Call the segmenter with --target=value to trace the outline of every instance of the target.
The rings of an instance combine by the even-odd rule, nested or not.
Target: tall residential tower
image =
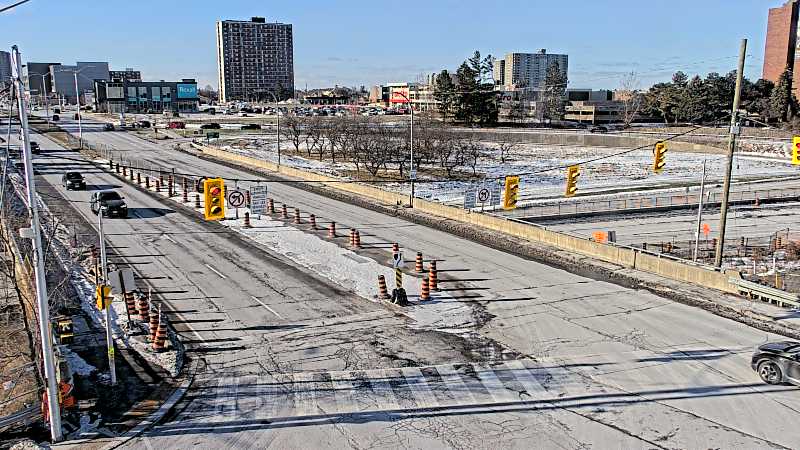
[[[294,92],[293,49],[292,24],[268,23],[261,17],[254,17],[249,21],[224,20],[216,22],[216,33],[220,102],[226,102],[240,100],[246,101],[255,100],[271,100],[273,94],[283,99],[292,97]]]
[[[494,60],[494,76],[496,84],[504,86],[506,91],[522,87],[536,89],[543,86],[548,68],[555,62],[566,79],[568,70],[568,55],[562,54],[548,54],[544,48],[535,53],[507,53],[503,59]]]

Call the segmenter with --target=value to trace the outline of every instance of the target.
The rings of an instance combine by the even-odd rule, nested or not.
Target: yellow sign
[[[211,179],[205,179],[203,183],[205,204],[204,207],[204,218],[207,220],[219,220],[225,218],[225,191],[224,180],[221,178],[215,178]]]
[[[793,136],[792,143],[792,165],[800,165],[800,136]]]
[[[112,286],[102,285],[98,285],[96,289],[96,304],[98,309],[104,309],[111,304],[112,300],[111,294]]]
[[[520,178],[519,176],[506,176],[505,179],[504,196],[503,205],[503,209],[508,210],[516,208],[518,199]]]

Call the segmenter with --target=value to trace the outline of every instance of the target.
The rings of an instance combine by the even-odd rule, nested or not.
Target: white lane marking
[[[164,238],[168,240],[177,245],[177,242],[167,234],[164,234]]]
[[[284,318],[277,313],[277,312],[254,296],[251,296],[251,298],[260,304],[279,318],[282,319]]]
[[[144,218],[136,211],[135,210],[132,214],[138,218],[140,219]]]
[[[205,264],[206,267],[224,279],[227,279],[227,277],[214,268],[208,264]]]

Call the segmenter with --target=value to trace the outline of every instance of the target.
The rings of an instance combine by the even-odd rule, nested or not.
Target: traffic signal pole
[[[12,56],[13,80],[16,85],[20,125],[23,133],[23,143],[22,147],[27,193],[27,202],[31,223],[30,229],[20,229],[21,235],[32,238],[33,244],[33,261],[36,296],[39,315],[39,328],[44,366],[50,429],[53,442],[60,442],[63,438],[61,423],[60,410],[58,402],[59,397],[52,343],[48,296],[45,275],[45,270],[37,201],[33,174],[32,157],[23,84],[21,78],[22,66],[18,49],[16,45],[12,47]]]
[[[112,329],[111,302],[109,301],[104,304],[106,324],[106,333],[107,347],[111,384],[115,386],[116,382],[115,357],[115,352]],[[98,212],[98,226],[102,275],[103,283],[108,283],[107,260],[106,250],[103,227],[103,212],[104,208],[100,205]]]
[[[747,43],[747,39],[742,39],[740,48],[734,97],[730,123],[729,138],[727,153],[727,160],[723,190],[723,195],[720,214],[719,237],[716,248],[715,263],[715,267],[721,267],[725,242],[726,226],[733,161],[733,157],[736,143],[736,137],[740,132],[738,124],[738,111],[740,102],[742,81]]]

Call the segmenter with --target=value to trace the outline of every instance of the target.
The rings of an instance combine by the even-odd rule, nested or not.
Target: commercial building
[[[109,71],[109,81],[142,81],[141,72],[130,68],[125,68],[124,70],[116,71]]]
[[[99,112],[116,113],[160,113],[165,111],[178,112],[197,112],[199,108],[199,100],[197,90],[197,84],[195,79],[185,79],[176,82],[158,81],[105,81],[99,80],[94,83],[95,101],[95,110]]]
[[[779,7],[769,9],[766,41],[762,73],[762,78],[776,82],[787,67],[793,69],[793,91],[800,99],[800,66],[797,61],[800,56],[798,52],[798,16],[800,12],[800,0],[790,0]]]
[[[4,51],[0,51],[0,86],[10,83],[10,77],[12,76],[11,67],[11,56],[9,52]]]
[[[400,83],[390,83],[372,88],[370,94],[370,104],[377,106],[405,108],[410,101],[415,111],[431,111],[436,109],[439,103],[434,96],[434,88],[432,84],[399,82]]]
[[[261,17],[254,17],[249,21],[224,20],[216,22],[216,32],[220,102],[243,101],[256,101],[272,99],[271,92],[282,100],[294,96],[293,47],[292,24],[268,23]]]
[[[573,101],[565,107],[564,120],[588,124],[605,124],[624,121],[624,106],[621,102],[611,101]]]
[[[51,66],[60,66],[60,63],[50,63],[28,62],[23,67],[23,74],[26,87],[34,96],[41,96],[45,94],[51,95],[53,91],[52,87]]]
[[[76,97],[94,89],[94,84],[95,80],[109,80],[109,64],[106,62],[77,62],[75,66],[63,65],[50,65],[50,75],[52,82],[52,91],[60,97],[65,99],[67,103],[76,103]],[[77,73],[77,87],[78,91],[76,94],[75,77]]]
[[[562,54],[548,54],[544,48],[535,53],[507,53],[503,59],[495,59],[493,66],[493,72],[496,84],[506,90],[512,90],[524,87],[539,88],[544,85],[548,68],[554,64],[558,64],[559,69],[566,80],[568,72],[568,55]]]

